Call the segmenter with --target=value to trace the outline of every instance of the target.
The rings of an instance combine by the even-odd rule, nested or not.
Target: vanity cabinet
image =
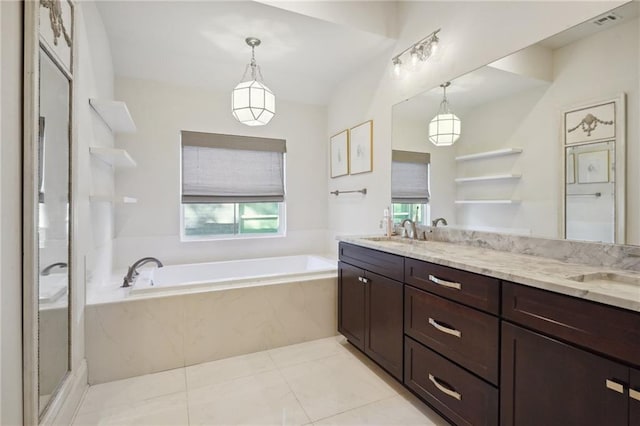
[[[417,341],[429,347],[493,384],[498,385],[499,321],[497,317],[467,307],[421,290],[406,285],[405,290],[405,334]]]
[[[338,287],[338,330],[352,343],[396,378],[402,381],[403,367],[403,284],[404,258],[402,257],[356,246],[340,243],[340,261],[338,265],[339,280]]]
[[[501,425],[538,425],[542,424],[612,426],[640,425],[635,389],[638,385],[638,371],[632,367],[640,364],[640,315],[600,304],[511,283],[503,283],[503,317],[510,321],[503,321],[501,351]]]
[[[406,283],[432,293],[475,308],[494,314],[498,314],[500,306],[500,283],[497,279],[423,261],[407,258],[405,264],[405,273]]]
[[[629,396],[629,400],[630,408],[629,406],[630,425],[640,425],[640,369],[631,369],[630,376]]]
[[[497,315],[500,305],[500,282],[495,279],[414,259],[405,259],[405,314],[405,363],[404,384],[457,425],[498,425],[499,401],[498,380],[499,376],[498,361],[500,330],[500,321]]]
[[[549,426],[640,426],[640,313],[432,263],[340,242],[338,313],[339,330],[353,344],[397,378],[408,388],[455,425]]]

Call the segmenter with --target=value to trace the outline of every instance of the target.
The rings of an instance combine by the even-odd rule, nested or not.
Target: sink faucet
[[[68,266],[67,263],[63,262],[56,262],[45,267],[41,272],[41,276],[46,276],[50,275],[51,271],[54,267],[66,268]]]
[[[132,265],[129,267],[126,275],[124,278],[123,285],[120,287],[130,287],[135,278],[139,275],[137,269],[145,264],[153,262],[157,264],[158,267],[164,267],[161,261],[153,257],[145,257],[138,260]]]
[[[449,225],[448,224],[445,218],[439,217],[432,221],[432,225],[433,227],[437,227],[439,223],[441,223],[445,226]]]
[[[415,223],[410,219],[408,217],[401,222],[401,227],[404,228],[406,223],[410,223],[411,224],[411,228],[409,237],[415,239],[417,239],[417,232]]]

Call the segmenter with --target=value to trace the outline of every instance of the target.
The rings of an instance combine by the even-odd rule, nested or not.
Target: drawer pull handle
[[[640,391],[635,390],[630,388],[629,391],[629,397],[635,400],[640,401]]]
[[[439,383],[438,379],[436,378],[431,374],[429,374],[428,377],[431,382],[435,385],[437,389],[449,396],[459,401],[461,400],[461,394],[446,387]]]
[[[446,327],[440,324],[434,319],[430,317],[427,322],[439,331],[456,337],[461,338],[461,331],[452,328]]]
[[[461,290],[461,284],[456,282],[447,281],[436,277],[435,276],[430,274],[428,277],[429,280],[437,284],[445,287],[454,289]]]
[[[621,384],[612,380],[608,379],[606,379],[606,387],[609,389],[619,393],[624,393],[624,386]]]
[[[362,282],[366,284],[370,282],[371,281],[367,278],[364,278],[363,276],[362,281]]]
[[[359,275],[358,280],[361,282],[363,282],[364,278],[360,276]]]

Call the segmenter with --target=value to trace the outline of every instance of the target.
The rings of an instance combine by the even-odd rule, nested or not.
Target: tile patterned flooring
[[[418,400],[387,374],[347,343],[343,337],[338,336],[158,373],[91,386],[85,395],[74,420],[74,425],[310,425],[418,425],[443,426],[448,424]]]

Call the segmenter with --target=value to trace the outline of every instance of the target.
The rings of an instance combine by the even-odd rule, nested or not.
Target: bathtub
[[[214,287],[230,287],[273,284],[314,277],[323,274],[335,274],[337,270],[336,262],[319,256],[309,255],[290,256],[214,262],[165,266],[161,268],[151,268],[142,270],[131,289],[129,294],[138,294],[161,291],[169,291]]]
[[[173,369],[337,335],[337,262],[317,256],[291,256],[243,260],[143,268],[131,288],[118,288],[121,282],[120,273],[111,287],[103,289],[108,293],[87,303],[85,310],[85,349],[90,384],[95,384]]]

